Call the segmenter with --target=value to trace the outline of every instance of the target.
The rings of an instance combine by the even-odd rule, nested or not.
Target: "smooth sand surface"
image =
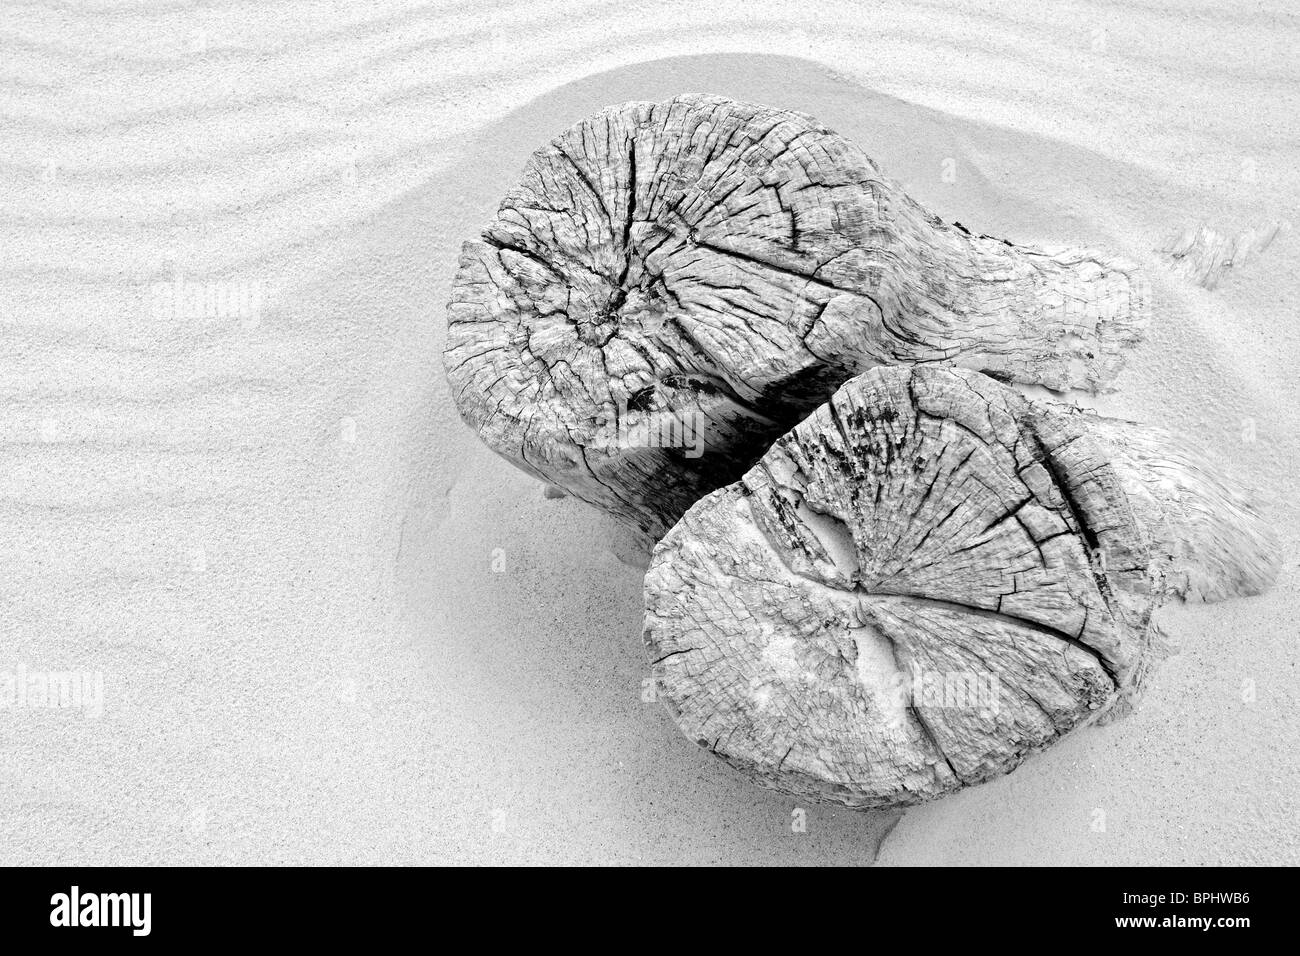
[[[140,4],[121,8],[15,4],[4,20],[3,292],[0,672],[84,671],[103,676],[103,715],[33,706],[0,710],[0,863],[466,862],[871,863],[884,834],[881,864],[1298,862],[1297,563],[1300,416],[1299,235],[1286,230],[1207,290],[1154,250],[1198,220],[1227,237],[1298,218],[1296,20],[1279,5],[1070,3],[1037,10],[988,5],[634,4],[518,3],[346,7]],[[1147,263],[1158,307],[1151,333],[1110,395],[1087,404],[1180,430],[1260,489],[1289,555],[1279,585],[1266,597],[1163,612],[1177,653],[1162,666],[1136,715],[1076,734],[1005,779],[898,816],[821,809],[757,790],[679,735],[659,704],[643,700],[640,573],[630,542],[605,518],[573,499],[544,499],[540,485],[488,452],[455,416],[441,371],[444,307],[460,241],[482,227],[534,148],[567,125],[611,103],[705,91],[807,111],[855,141],[937,215],[1023,243],[1094,245]],[[181,274],[186,281],[254,283],[265,303],[256,318],[159,314],[150,286]]]

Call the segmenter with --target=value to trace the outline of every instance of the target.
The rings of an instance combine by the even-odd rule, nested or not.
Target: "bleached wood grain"
[[[584,120],[538,148],[491,223],[464,245],[448,314],[447,372],[457,408],[488,445],[521,468],[609,511],[653,542],[702,495],[734,479],[777,437],[856,373],[882,365],[942,364],[973,368],[1000,379],[1059,389],[1108,389],[1150,320],[1149,283],[1134,264],[1089,249],[1033,249],[946,222],[914,201],[856,145],[807,115],[713,96],[683,95],[661,103],[623,103]],[[631,440],[628,426],[661,433]]]

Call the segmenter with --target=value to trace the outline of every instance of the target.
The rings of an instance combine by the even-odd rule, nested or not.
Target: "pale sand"
[[[440,371],[443,311],[459,241],[483,225],[531,150],[569,123],[608,104],[704,90],[807,111],[853,139],[938,215],[1019,242],[1092,244],[1148,263],[1160,306],[1150,338],[1100,408],[1181,429],[1261,489],[1291,556],[1300,533],[1294,474],[1300,460],[1296,232],[1285,232],[1209,292],[1167,267],[1152,250],[1198,218],[1228,235],[1298,215],[1296,25],[1293,17],[1196,4],[1082,6],[966,12],[928,5],[751,4],[467,4],[338,14],[370,24],[357,30],[292,3],[273,12],[238,3],[211,14],[156,4],[83,19],[24,5],[6,13],[4,262],[3,440],[0,669],[102,671],[103,717],[33,709],[0,712],[0,862],[868,862],[894,817],[807,807],[807,832],[791,832],[793,801],[756,790],[678,734],[659,705],[642,701],[639,574],[614,526],[579,502],[543,500],[540,486],[485,450],[454,415]],[[1136,716],[1076,735],[1003,780],[907,813],[884,845],[881,863],[1062,863],[1297,862],[1297,564],[1292,556],[1275,591],[1263,598],[1166,612],[1167,631],[1183,651],[1165,663]],[[259,281],[274,293],[259,322],[151,317],[140,290],[179,267],[189,279]]]

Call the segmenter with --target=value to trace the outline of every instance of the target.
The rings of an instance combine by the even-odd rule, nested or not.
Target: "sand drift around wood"
[[[1163,432],[1025,398],[1013,384],[1105,390],[1149,320],[1147,287],[1132,265],[1092,251],[1023,248],[940,221],[891,184],[860,149],[805,115],[700,95],[612,108],[573,127],[536,153],[482,237],[464,243],[449,311],[446,368],[460,414],[491,448],[521,468],[616,516],[655,547],[645,582],[646,636],[658,688],[685,733],[766,787],[865,808],[914,804],[998,776],[1079,725],[1125,712],[1162,651],[1154,613],[1168,596],[1216,599],[1261,592],[1276,573],[1276,548],[1255,508],[1222,477]]]

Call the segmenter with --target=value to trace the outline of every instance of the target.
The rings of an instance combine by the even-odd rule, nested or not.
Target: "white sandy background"
[[[0,6],[0,674],[79,671],[103,678],[102,713],[22,705],[0,709],[0,863],[499,862],[871,863],[886,832],[879,863],[1300,863],[1297,686],[1300,419],[1299,232],[1285,232],[1206,290],[1155,252],[1175,230],[1202,220],[1225,237],[1299,218],[1297,21],[1286,4],[1178,3],[1039,4],[839,3],[12,3]],[[1091,244],[1147,263],[1160,307],[1149,339],[1100,408],[1179,429],[1260,489],[1287,547],[1288,567],[1266,598],[1166,611],[1165,627],[1182,652],[1165,663],[1136,716],[1076,734],[1005,779],[904,814],[850,814],[757,791],[679,735],[658,704],[644,701],[639,569],[622,534],[586,505],[542,498],[540,486],[485,450],[455,416],[440,369],[445,305],[459,243],[483,225],[535,146],[606,104],[705,91],[807,111],[853,139],[938,215],[1018,242]],[[152,286],[179,278],[211,290],[250,289],[263,297],[257,314],[202,316],[160,308]]]

